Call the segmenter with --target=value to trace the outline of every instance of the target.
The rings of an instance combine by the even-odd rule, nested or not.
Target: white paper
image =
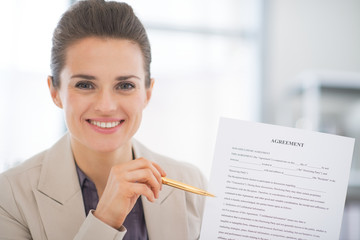
[[[208,191],[215,194],[216,198],[207,197],[203,221],[201,239],[205,240],[216,239],[282,239],[293,239],[338,240],[339,236],[349,176],[354,144],[355,140],[351,138],[303,130],[223,118],[220,121]]]

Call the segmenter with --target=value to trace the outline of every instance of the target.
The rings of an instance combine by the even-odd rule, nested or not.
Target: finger
[[[154,167],[152,162],[146,159],[142,158],[138,158],[133,161],[130,161],[126,163],[120,164],[117,165],[112,167],[112,169],[115,173],[119,174],[123,172],[129,172],[140,169],[151,169],[154,173],[154,175],[159,174],[160,176],[160,174],[156,167]]]
[[[148,160],[144,158],[137,158],[139,159],[135,159],[138,164],[138,168],[148,168],[152,170],[154,175],[155,175],[160,185],[162,182],[161,177],[166,175],[165,171],[157,164]]]
[[[134,194],[138,195],[142,195],[146,197],[150,202],[154,202],[155,201],[155,197],[154,193],[150,187],[146,184],[140,183],[132,183],[131,186],[131,188]]]
[[[160,173],[161,177],[165,177],[166,176],[166,172],[156,163],[152,162],[152,165],[156,168],[159,173]]]
[[[152,162],[144,158],[139,158],[124,164],[120,164],[116,166],[114,166],[112,170],[119,176],[125,173],[125,180],[132,182],[143,182],[149,184],[149,187],[153,189],[155,195],[158,197],[159,192],[162,188],[162,181],[161,177],[167,175],[161,168],[158,164]],[[153,176],[156,180],[158,184],[155,184],[151,179],[151,175],[147,172],[145,172],[145,175],[141,175],[141,172],[137,172],[140,170],[151,171]]]
[[[161,185],[151,169],[137,169],[139,170],[132,171],[127,173],[126,177],[126,181],[134,183],[142,183],[147,185],[153,192],[157,199],[159,194],[159,193],[161,186]]]
[[[160,174],[161,175],[156,175],[157,179],[158,183],[159,181],[160,186],[160,190],[162,190],[162,177],[165,177],[166,175],[165,171],[157,164],[153,162],[152,164]]]

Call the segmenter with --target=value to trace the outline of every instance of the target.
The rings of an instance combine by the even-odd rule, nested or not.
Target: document
[[[350,138],[298,129],[231,119],[221,118],[220,121],[208,191],[216,195],[216,198],[207,198],[206,202],[201,234],[201,240],[219,239],[284,240],[294,239],[299,240],[339,240],[340,231],[355,139]]]

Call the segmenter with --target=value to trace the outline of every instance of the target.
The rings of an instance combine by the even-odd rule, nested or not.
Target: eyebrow
[[[131,78],[135,78],[139,80],[140,80],[142,79],[137,76],[133,75],[126,75],[124,76],[120,76],[115,78],[116,80],[121,81],[127,80]]]
[[[83,74],[76,74],[74,75],[73,76],[72,74],[71,79],[76,78],[82,78],[88,80],[96,80],[96,77],[94,76]]]
[[[76,78],[80,78],[88,80],[96,80],[98,79],[94,76],[85,74],[76,74],[71,76],[71,79]],[[127,80],[131,78],[135,78],[139,80],[141,80],[141,78],[135,75],[126,75],[122,76],[119,76],[114,79],[118,81],[123,81]]]

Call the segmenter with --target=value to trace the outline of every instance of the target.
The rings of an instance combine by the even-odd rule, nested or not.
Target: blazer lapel
[[[48,239],[70,239],[75,236],[85,218],[85,212],[83,204],[82,196],[75,165],[70,144],[70,138],[67,133],[63,138],[50,149],[48,151],[44,159],[38,186],[34,193],[40,213],[41,218],[44,225],[45,231]]]
[[[40,214],[41,219],[48,239],[71,239],[75,236],[85,219],[85,211],[83,203],[82,195],[70,144],[70,138],[68,133],[62,139],[49,149],[44,159],[38,186],[34,191]],[[188,236],[188,230],[187,213],[183,211],[186,207],[184,192],[164,185],[159,197],[154,203],[149,202],[146,198],[142,196],[142,201],[149,239],[165,239],[182,240]],[[133,147],[136,158],[140,157],[144,157],[151,161],[156,162],[151,152],[135,141]],[[165,171],[172,171],[175,169],[170,169],[165,167]]]
[[[187,238],[188,234],[188,230],[187,213],[183,211],[186,207],[184,192],[180,190],[164,185],[163,184],[162,190],[159,195],[159,198],[153,203],[149,201],[143,196],[141,196],[149,239],[163,239],[182,240]],[[157,162],[150,151],[144,148],[144,147],[134,140],[133,143],[133,147],[135,158],[143,157],[153,162]],[[166,171],[170,169],[165,169]]]
[[[177,193],[184,194],[179,191],[173,189],[169,190],[166,189],[171,187],[164,186],[163,190],[161,191],[159,199],[153,203],[149,202],[146,197],[142,196],[142,200],[144,211],[145,219],[149,237],[150,240],[155,239],[163,239],[182,240],[187,238],[188,234],[188,229],[187,225],[186,212],[184,212],[185,206],[185,198],[182,196],[179,197]],[[167,197],[163,196],[167,195]]]

